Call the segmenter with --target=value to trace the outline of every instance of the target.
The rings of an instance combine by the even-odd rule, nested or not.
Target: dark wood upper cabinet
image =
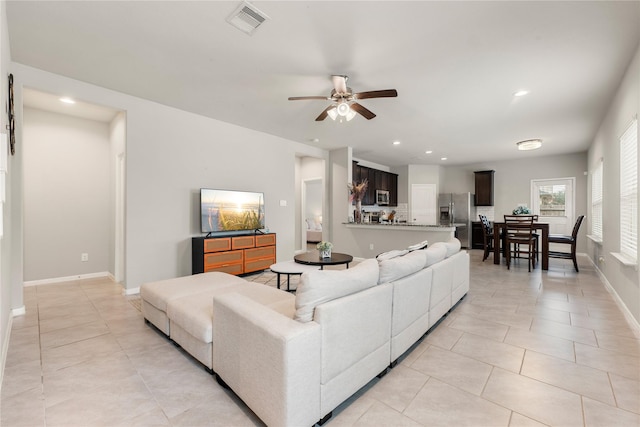
[[[494,206],[494,170],[489,170],[485,171],[475,171],[475,206]]]
[[[389,206],[397,206],[397,181],[398,175],[396,174],[358,165],[354,160],[352,169],[353,171],[352,181],[356,183],[362,182],[366,178],[368,182],[368,186],[362,201],[362,205],[369,206],[376,204],[376,190],[385,190],[389,191]]]

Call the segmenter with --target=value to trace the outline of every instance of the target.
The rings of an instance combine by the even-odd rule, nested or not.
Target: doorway
[[[313,243],[318,239],[322,240],[323,230],[323,192],[324,180],[321,178],[311,178],[302,180],[301,205],[302,218],[301,229],[301,248],[306,251],[308,242]]]

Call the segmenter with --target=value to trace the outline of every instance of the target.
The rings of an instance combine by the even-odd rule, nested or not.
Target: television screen
[[[201,189],[201,231],[205,233],[226,231],[247,230],[253,230],[265,228],[264,213],[264,194],[259,192],[230,191],[226,190],[205,189]]]

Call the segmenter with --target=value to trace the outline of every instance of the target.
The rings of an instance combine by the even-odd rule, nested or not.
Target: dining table
[[[549,264],[549,223],[534,222],[533,225],[534,230],[540,230],[542,239],[541,246],[541,266],[542,270],[548,270]],[[505,222],[494,222],[493,225],[494,242],[500,242],[502,233],[501,233],[505,228]],[[500,256],[500,247],[505,245],[503,240],[503,245],[498,244],[494,244],[494,264],[500,264],[501,257]]]

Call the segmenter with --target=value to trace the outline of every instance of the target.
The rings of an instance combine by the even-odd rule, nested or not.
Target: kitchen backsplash
[[[488,220],[492,222],[495,221],[494,216],[494,206],[476,206],[476,215],[482,215],[486,216]],[[477,217],[472,220],[475,221],[479,221],[479,217]]]

